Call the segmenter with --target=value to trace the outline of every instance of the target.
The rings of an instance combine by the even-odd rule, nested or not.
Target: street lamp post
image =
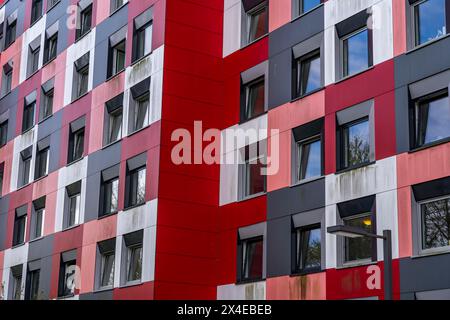
[[[342,225],[338,225],[336,226],[328,227],[327,232],[331,234],[338,235],[351,238],[366,237],[378,239],[383,239],[383,248],[384,270],[384,300],[393,300],[393,290],[392,267],[392,239],[391,230],[384,230],[382,236],[372,233],[368,232],[363,229],[355,227]]]

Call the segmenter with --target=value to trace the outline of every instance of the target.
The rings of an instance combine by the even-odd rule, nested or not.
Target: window
[[[245,107],[244,120],[248,120],[257,117],[265,112],[265,82],[264,77],[262,77],[245,85]]]
[[[341,146],[342,150],[341,154],[342,156],[342,169],[355,167],[370,162],[370,137],[369,122],[368,117],[345,125],[340,128],[342,136],[342,142]]]
[[[370,38],[369,30],[366,28],[364,28],[344,37],[342,40],[343,52],[343,77],[346,77],[355,74],[364,70],[368,68],[372,65]]]
[[[241,269],[242,267],[241,276],[241,281],[250,281],[261,280],[263,276],[263,237],[254,238],[243,240],[241,244],[242,256],[242,260]]]
[[[139,283],[142,277],[143,250],[143,231],[142,230],[130,234],[124,235],[124,248],[123,253],[122,260],[125,265],[123,269],[125,273],[122,274],[122,284],[126,285],[130,284]]]
[[[92,4],[90,4],[84,8],[79,8],[80,12],[79,25],[77,29],[76,40],[80,39],[81,38],[85,35],[91,30],[92,22]]]
[[[3,193],[3,188],[4,176],[4,172],[5,168],[4,170],[5,163],[4,162],[0,164],[0,197],[2,197]]]
[[[101,290],[106,289],[112,288],[114,284],[115,255],[115,239],[110,239],[105,241],[98,243],[97,248],[97,266],[96,287]]]
[[[12,78],[13,74],[12,61],[4,65],[3,70],[2,89],[2,96],[4,96],[9,93],[11,92],[12,86]]]
[[[1,123],[0,124],[0,147],[2,147],[5,145],[6,145],[8,138],[8,120],[6,120]]]
[[[108,66],[107,77],[108,79],[116,75],[125,69],[126,42],[127,27],[125,26],[111,36],[109,38]]]
[[[246,43],[243,44],[249,44],[259,39],[264,36],[268,33],[268,5],[266,0],[250,9],[246,3],[251,1],[244,1],[244,9],[246,12]]]
[[[27,76],[29,77],[35,73],[39,68],[39,62],[40,46],[34,47],[30,46],[29,49],[28,63],[27,68],[28,66]]]
[[[310,54],[300,58],[296,60],[295,64],[296,70],[296,86],[295,90],[296,94],[295,97],[300,97],[307,94],[315,91],[322,87],[321,73],[321,69],[320,52],[314,52]]]
[[[298,181],[310,179],[316,177],[320,177],[322,174],[322,145],[320,136],[316,136],[309,139],[301,141],[297,143],[297,149],[299,162],[298,171]]]
[[[116,109],[107,114],[108,118],[107,123],[107,144],[108,144],[112,143],[121,139],[122,135],[122,123],[123,111],[122,107],[120,107]]]
[[[120,7],[124,5],[125,1],[126,0],[110,0],[110,12],[112,13],[119,9]]]
[[[54,93],[54,79],[51,79],[41,86],[41,102],[39,116],[39,120],[41,121],[47,118],[52,115],[53,111]]]
[[[80,218],[81,196],[81,180],[66,187],[65,209],[64,226],[65,229],[70,228],[79,224],[80,222]]]
[[[133,49],[133,62],[138,60],[151,53],[152,49],[152,41],[153,17],[152,8],[151,8],[145,12],[136,18],[135,17],[134,24]]]
[[[145,203],[146,175],[146,154],[142,154],[142,155],[127,161],[126,189],[125,200],[125,207],[130,208],[135,206],[140,205]]]
[[[85,127],[85,118],[83,117],[75,121],[70,124],[69,133],[69,143],[68,162],[69,164],[82,158],[83,157],[84,149]]]
[[[241,198],[245,198],[255,195],[266,192],[266,176],[264,171],[265,167],[265,142],[260,142],[260,143],[245,147],[245,162],[242,167],[243,168],[242,179],[243,179],[242,184],[243,190]]]
[[[46,37],[44,47],[44,63],[47,63],[56,58],[57,54],[58,38],[58,24],[56,24],[56,25],[49,28],[46,32]]]
[[[150,85],[150,78],[149,78],[134,86],[136,87],[131,88],[131,96],[129,116],[129,133],[132,133],[141,129],[149,125],[150,123],[150,95],[149,91]]]
[[[421,219],[422,241],[422,250],[426,250],[438,248],[446,248],[450,247],[450,197],[445,197],[440,199],[423,202],[420,205]]]
[[[26,299],[29,300],[39,300],[40,296],[39,288],[40,278],[40,269],[36,269],[30,270],[29,268],[27,278],[26,295]]]
[[[355,238],[345,237],[344,252],[344,263],[359,261],[364,260],[371,260],[372,256],[373,248],[372,250],[373,243],[373,239],[366,237]],[[349,217],[344,219],[344,225],[359,228],[364,230],[367,232],[372,233],[372,220],[371,213],[366,213],[368,214],[363,214]]]
[[[413,5],[414,27],[415,41],[415,45],[418,46],[447,34],[446,17],[446,0],[421,0],[415,2]]]
[[[119,182],[119,174],[120,166],[117,165],[102,171],[101,183],[100,198],[100,208],[99,217],[115,213],[118,211],[118,204]]]
[[[299,3],[299,15],[303,14],[310,11],[316,7],[321,4],[321,0],[297,0]]]
[[[76,251],[66,252],[61,254],[60,269],[59,275],[58,296],[59,298],[72,296],[75,294],[76,260]]]
[[[35,179],[38,179],[47,175],[49,171],[49,166],[50,144],[50,136],[38,142],[37,147],[36,155],[35,174]]]
[[[20,188],[26,185],[30,182],[30,174],[32,155],[32,146],[30,146],[30,147],[22,151],[20,154],[19,171],[18,188]]]
[[[74,63],[74,70],[73,93],[73,100],[75,100],[88,92],[89,74],[89,65],[90,53],[88,52]]]
[[[9,18],[7,24],[6,28],[5,45],[5,49],[8,47],[15,41],[16,37],[16,32],[17,20],[15,19],[12,21],[11,22]]]
[[[450,120],[450,103],[448,95],[447,89],[445,90],[417,100],[415,104],[414,120],[415,130],[415,148],[419,147],[439,141],[450,137],[450,126],[448,125]]]
[[[60,0],[48,0],[47,5],[47,10],[49,10],[54,7],[54,6],[60,2]]]
[[[27,214],[27,206],[25,205],[15,210],[14,228],[13,237],[13,244],[12,242],[13,247],[16,246],[23,244],[25,241],[26,222]]]
[[[36,102],[35,97],[35,92],[33,96],[34,100],[28,102],[26,97],[25,102],[25,103],[23,111],[22,128],[22,133],[24,133],[29,130],[34,126],[34,118]]]
[[[31,227],[30,238],[32,240],[41,238],[43,235],[44,227],[45,205],[46,198],[44,197],[34,201],[33,204]]]
[[[22,265],[18,265],[11,268],[10,285],[9,287],[10,297],[11,300],[21,300],[23,291],[22,280],[23,267]]]
[[[297,229],[295,233],[296,241],[296,272],[309,272],[314,271],[321,270],[321,230],[320,225],[316,226],[304,227]]]
[[[31,24],[35,23],[35,22],[41,18],[42,14],[43,4],[43,0],[34,0],[32,1],[31,16]]]

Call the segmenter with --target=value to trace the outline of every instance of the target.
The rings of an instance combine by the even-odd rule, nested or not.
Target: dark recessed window
[[[299,0],[300,6],[299,4],[299,8],[300,12],[299,13],[300,15],[305,13],[313,9],[318,6],[321,2],[321,0]]]
[[[358,261],[371,260],[373,255],[373,239],[366,237],[355,238],[345,237],[344,240],[344,263],[350,263]],[[373,229],[372,225],[373,223],[372,213],[368,213],[359,215],[347,217],[343,219],[345,225],[354,227],[365,230],[367,232],[372,233]]]
[[[134,284],[140,282],[142,277],[143,251],[143,231],[138,231],[130,234],[124,235],[124,241],[123,254],[122,261],[125,263],[122,284]]]
[[[48,0],[47,5],[47,10],[51,9],[52,8],[62,0]]]
[[[27,300],[39,300],[40,298],[40,269],[35,269],[33,270],[28,270],[26,289],[26,295],[25,295]]]
[[[79,59],[74,63],[74,70],[73,93],[73,100],[74,100],[82,96],[88,92],[89,72],[89,65],[90,53],[87,53]]]
[[[75,257],[71,257],[66,260],[63,252],[60,264],[59,280],[58,291],[58,297],[69,297],[75,295],[75,287],[76,265],[76,261]]]
[[[127,172],[127,178],[126,176],[127,184],[126,193],[127,203],[126,201],[127,207],[131,207],[145,203],[145,198],[146,176],[146,168],[147,167],[143,166]]]
[[[132,60],[134,62],[151,53],[152,49],[153,17],[152,11],[153,10],[149,9],[134,19],[133,47],[133,51]]]
[[[369,118],[364,118],[347,124],[342,125],[339,129],[341,133],[341,146],[340,144],[341,152],[341,169],[349,168],[361,165],[370,162],[370,141]]]
[[[248,120],[258,116],[265,112],[265,81],[263,77],[244,85],[245,95],[245,103],[244,108],[243,121]]]
[[[109,66],[109,76],[113,76],[117,74],[125,69],[125,56],[126,44],[125,40],[121,41],[121,42],[110,48],[109,59],[110,59]]]
[[[76,40],[80,39],[82,37],[90,31],[92,26],[92,4],[83,9],[80,8],[80,21],[79,27],[77,30]]]
[[[67,187],[66,188],[66,208],[65,223],[64,225],[66,229],[74,226],[78,225],[80,221],[81,199],[81,182],[77,182]]]
[[[74,122],[70,125],[69,142],[68,163],[71,163],[82,158],[84,151],[84,146],[85,130],[84,119],[79,119]]]
[[[20,155],[19,167],[19,171],[18,188],[20,188],[26,185],[30,182],[30,172],[31,168],[32,152],[32,147],[29,147],[21,152]]]
[[[246,12],[247,20],[247,45],[258,39],[262,37],[268,33],[268,5],[265,1]]]
[[[443,36],[447,33],[446,26],[446,0],[426,0],[424,1],[418,1],[413,7],[414,14],[415,40],[415,45],[420,45]]]
[[[10,296],[11,300],[21,300],[22,298],[22,294],[23,290],[22,281],[23,266],[22,265],[18,265],[11,268],[10,288]]]
[[[25,241],[26,224],[27,212],[27,207],[26,205],[16,209],[15,214],[14,224],[13,237],[13,246],[17,246],[23,244]]]
[[[34,0],[32,1],[31,16],[31,25],[42,17],[43,5],[43,0]]]
[[[444,198],[423,203],[420,205],[422,218],[421,220],[422,238],[422,249],[424,250],[437,248],[450,247],[450,197]]]
[[[241,253],[242,257],[241,266],[241,281],[255,281],[263,279],[263,237],[258,237],[250,239],[241,240]]]
[[[123,0],[110,0],[110,12],[112,13],[121,7],[126,2]]]
[[[97,288],[102,290],[105,289],[111,289],[114,285],[114,280],[115,258],[115,245],[116,239],[111,239],[104,241],[97,244],[98,251],[97,262],[97,273],[96,278]]]
[[[38,179],[47,175],[49,171],[49,166],[50,144],[50,137],[48,137],[38,142],[36,154],[35,175],[35,179]]]
[[[51,79],[41,87],[41,102],[39,115],[39,119],[40,121],[52,115],[53,111],[54,95],[54,79]]]
[[[257,149],[253,145],[245,148],[245,162],[243,166],[242,185],[243,189],[243,198],[244,198],[266,192],[266,176],[264,171],[265,169],[265,153],[260,150],[255,150]]]
[[[415,127],[415,147],[419,147],[438,141],[445,139],[450,137],[450,102],[447,91],[443,92],[419,99],[415,105],[414,123]]]
[[[122,135],[122,122],[123,112],[122,108],[117,108],[117,109],[108,114],[109,119],[108,120],[108,136],[107,143],[111,143],[121,139]]]
[[[318,89],[322,86],[321,73],[321,69],[320,52],[316,52],[300,58],[296,60],[296,97],[299,97],[314,91]]]
[[[44,52],[44,63],[46,63],[56,58],[57,54],[58,34],[57,30],[54,34],[49,37],[47,37],[45,41]]]
[[[371,53],[371,49],[369,31],[367,28],[364,28],[342,38],[343,54],[343,75],[344,77],[352,75],[367,69],[372,65]]]
[[[321,229],[319,224],[318,226],[304,227],[300,228],[295,231],[296,247],[296,272],[307,272],[316,271],[321,269]]]
[[[322,174],[322,149],[321,136],[317,136],[301,141],[297,142],[298,162],[298,172],[297,176],[299,181],[310,179],[316,177],[320,177]]]
[[[16,38],[16,32],[17,20],[13,20],[15,21],[9,22],[7,24],[6,29],[5,44],[5,48],[9,47],[15,40]]]
[[[128,124],[128,133],[130,134],[143,128],[149,126],[151,118],[150,101],[150,77],[132,87],[131,90],[130,101],[129,105]]]
[[[43,236],[44,227],[45,205],[45,197],[39,199],[34,201],[33,204],[31,227],[30,238],[32,240],[40,238]]]
[[[0,147],[3,147],[5,144],[6,146],[8,135],[8,120],[4,120],[0,125]]]
[[[2,197],[3,193],[4,174],[4,172],[5,168],[4,170],[5,163],[4,162],[0,164],[0,197]]]
[[[3,69],[2,89],[2,96],[3,96],[11,92],[12,86],[12,81],[13,71],[12,66],[11,68],[9,64],[6,65],[8,66],[4,66]]]
[[[26,132],[34,126],[34,116],[35,112],[36,100],[24,105],[23,115],[22,128],[22,133]]]
[[[39,62],[40,46],[37,46],[37,47],[33,49],[31,46],[29,49],[28,67],[28,71],[27,75],[30,76],[36,72],[39,68]]]
[[[101,190],[101,211],[99,216],[103,216],[118,212],[118,204],[119,184],[118,169],[115,175],[104,172],[102,173]]]

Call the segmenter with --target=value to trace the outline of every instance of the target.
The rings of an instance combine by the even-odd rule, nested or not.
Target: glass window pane
[[[344,165],[346,168],[369,162],[370,160],[370,146],[369,123],[367,119],[366,121],[360,122],[356,124],[351,125],[344,129]]]
[[[419,125],[418,140],[417,142],[418,146],[440,140],[450,137],[450,102],[448,96],[447,97],[441,98],[424,103],[419,106]]]
[[[449,235],[450,227],[450,199],[442,199],[444,200],[435,201],[424,204],[421,206],[422,210],[422,249],[428,249],[450,246],[450,233]]]
[[[101,266],[102,264],[101,273],[102,271],[101,280],[101,287],[108,287],[113,286],[114,278],[114,271],[115,257],[114,252],[110,253],[107,253],[103,255],[102,254],[102,259]]]
[[[300,86],[298,90],[299,95],[304,95],[320,88],[321,86],[321,72],[320,59],[320,55],[313,56],[314,57],[300,61],[299,65],[300,71],[299,69],[300,74],[298,76],[298,83]]]
[[[136,281],[141,279],[142,267],[142,245],[137,245],[139,246],[130,247],[128,250],[128,271],[127,280],[130,281]]]
[[[248,240],[243,243],[243,248],[244,252],[243,257],[244,258],[243,265],[243,279],[246,280],[258,279],[262,278],[263,262],[263,242],[262,238],[257,240]]]
[[[371,259],[372,255],[372,239],[367,237],[353,238],[345,237],[344,240],[345,244],[344,248],[345,248],[344,262],[352,262],[354,261]],[[372,225],[371,214],[366,214],[358,217],[350,218],[344,220],[344,225],[360,228],[370,233],[372,232]]]
[[[344,76],[346,76],[354,74],[364,70],[369,67],[369,51],[368,30],[364,30],[344,40],[343,44],[344,48],[344,53],[343,51],[344,59]]]
[[[35,216],[35,228],[34,239],[40,238],[42,235],[43,221],[44,209],[40,209],[36,211]]]
[[[245,115],[246,119],[250,119],[259,115],[263,114],[265,111],[265,81],[259,81],[256,83],[250,84],[247,89],[247,96],[246,113]]]
[[[146,27],[145,28],[145,34],[144,55],[151,53],[152,49],[152,24],[151,24]]]
[[[136,100],[136,104],[135,117],[134,127],[135,131],[140,129],[148,125],[148,121],[149,101],[149,96],[147,95],[143,97]]]
[[[315,229],[305,230],[299,230],[297,234],[298,245],[297,248],[298,266],[300,270],[303,270],[319,268],[321,267],[321,231],[320,227]]]
[[[440,37],[447,33],[446,28],[446,18],[445,14],[446,10],[445,5],[445,0],[426,0],[416,5],[414,9],[415,15],[416,41],[416,45],[420,45],[427,42]]]
[[[69,218],[68,227],[75,226],[78,222],[80,206],[80,202],[81,198],[79,193],[75,195],[70,197],[69,202]]]
[[[321,139],[300,144],[299,149],[300,154],[299,157],[300,161],[300,165],[299,180],[310,179],[308,178],[318,177],[322,175],[322,165],[321,160],[322,156],[321,143]]]
[[[248,38],[248,44],[260,38],[268,33],[268,23],[267,6],[262,6],[264,7],[259,8],[247,14],[250,16],[248,17],[249,21]]]
[[[321,2],[321,0],[300,0],[301,4],[301,6],[300,10],[301,10],[300,14],[305,13],[309,11],[320,4]]]
[[[108,142],[110,143],[114,142],[118,140],[122,137],[122,117],[123,117],[122,113],[122,109],[121,108],[117,110],[110,114],[109,127],[109,138]]]
[[[19,300],[21,299],[22,289],[22,277],[21,275],[19,276],[15,276],[13,277],[14,281],[13,292],[13,300]]]
[[[249,196],[260,193],[265,192],[266,176],[262,174],[262,170],[264,167],[260,159],[247,162],[245,166],[246,166],[245,178],[246,184],[246,196]]]

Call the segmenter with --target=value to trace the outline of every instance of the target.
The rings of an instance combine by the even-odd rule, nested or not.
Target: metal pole
[[[393,289],[392,266],[392,241],[391,230],[383,230],[383,239],[384,237],[383,243],[384,265],[384,300],[393,300]]]

